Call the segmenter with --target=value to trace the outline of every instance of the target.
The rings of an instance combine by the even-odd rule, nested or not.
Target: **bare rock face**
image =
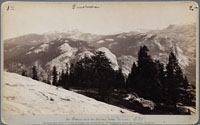
[[[134,57],[129,55],[124,55],[122,56],[121,56],[118,58],[118,62],[120,66],[122,69],[123,74],[127,77],[128,75],[131,71],[131,70],[133,63],[137,61],[138,60]]]
[[[78,54],[78,60],[82,59],[86,57],[90,58],[95,55],[91,52],[89,51],[85,51],[83,52]]]
[[[118,70],[119,68],[118,61],[117,63],[117,58],[110,50],[105,47],[100,47],[102,48],[98,48],[97,51],[99,51],[104,52],[106,57],[110,60],[111,64],[111,66],[114,70]]]

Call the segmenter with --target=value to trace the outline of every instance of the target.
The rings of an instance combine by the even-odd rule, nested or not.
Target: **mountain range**
[[[170,25],[166,28],[159,30],[151,30],[144,32],[132,31],[109,35],[100,35],[88,33],[83,33],[77,30],[73,30],[69,32],[49,32],[41,34],[29,34],[10,39],[4,40],[4,69],[12,72],[21,73],[23,69],[30,69],[27,74],[31,75],[31,66],[36,65],[38,69],[40,75],[42,75],[44,79],[49,79],[50,73],[54,66],[56,66],[58,71],[61,72],[61,70],[66,68],[66,63],[72,63],[86,56],[91,56],[97,51],[103,51],[111,63],[112,68],[116,70],[121,67],[123,72],[126,77],[131,70],[133,62],[137,62],[137,55],[141,45],[146,45],[149,49],[149,53],[153,59],[158,60],[167,65],[169,53],[173,51],[177,57],[178,60],[181,67],[188,78],[190,83],[195,84],[196,78],[196,53],[197,37],[196,24],[189,24],[187,25]]]

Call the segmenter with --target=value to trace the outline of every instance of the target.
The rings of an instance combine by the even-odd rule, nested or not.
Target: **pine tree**
[[[150,99],[156,102],[160,102],[161,100],[162,87],[159,76],[160,74],[160,66],[158,63],[154,62],[150,55],[148,53],[149,50],[145,45],[141,47],[138,53],[138,60],[137,62],[138,66],[134,63],[132,67],[131,73],[129,75],[127,81],[128,86],[130,86],[133,90],[133,91],[137,93],[141,96],[147,99]]]
[[[116,88],[124,88],[125,86],[125,80],[124,76],[122,72],[122,70],[120,67],[119,70],[115,71],[115,79],[113,83],[115,83],[113,86]]]
[[[76,78],[75,73],[75,65],[72,63],[71,62],[69,69],[68,77],[68,81],[70,84],[70,86],[74,86]],[[66,88],[68,88],[67,84],[65,87]]]
[[[65,85],[65,74],[63,69],[59,79],[58,84],[58,86],[60,86],[64,87]]]
[[[149,49],[144,45],[145,46],[140,47],[140,49],[138,53],[138,65],[137,69],[138,71],[136,77],[138,79],[139,79],[136,84],[135,82],[135,88],[136,86],[135,90],[139,92],[137,93],[144,96],[144,97],[148,97],[148,92],[150,92],[150,90],[148,90],[151,83],[149,80],[150,80],[150,74],[152,73],[151,70],[151,64],[153,61],[149,55],[148,54]]]
[[[189,83],[187,77],[188,76],[185,76],[183,81],[183,85],[184,89],[187,89],[188,85],[189,87]]]
[[[63,78],[62,77],[63,81],[63,86],[65,89],[69,89],[70,85],[70,67],[68,63],[66,63],[66,70],[64,74],[64,70],[62,74]]]
[[[186,86],[187,88],[186,83],[184,83],[183,73],[178,63],[178,61],[174,53],[172,51],[169,56],[169,61],[166,67],[166,76],[167,74],[166,78],[166,82],[168,91],[169,99],[170,102],[169,103],[174,105],[176,108],[176,103],[184,101],[181,99],[184,98],[180,95],[186,95],[182,88],[184,88],[184,84],[186,89]]]
[[[69,79],[70,77],[68,72],[66,72],[64,76],[64,87],[65,89],[69,89],[70,85],[70,80]]]
[[[74,85],[78,87],[84,88],[85,78],[84,80],[84,75],[83,62],[82,61],[84,60],[82,60],[78,61],[75,65],[74,72],[75,79],[74,80],[75,84]]]
[[[53,76],[53,80],[52,84],[56,86],[58,86],[57,79],[57,74],[58,76],[56,68],[54,65],[52,74]]]
[[[149,51],[149,50],[145,45],[141,47],[140,48],[140,49],[138,53],[138,65],[137,69],[138,71],[136,77],[138,79],[139,79],[136,84],[136,89],[135,87],[136,92],[146,98],[149,98],[150,94],[149,95],[150,91],[151,90],[149,90],[152,85],[150,84],[152,84],[151,80],[152,80],[151,76],[150,76],[152,73],[151,69],[153,68],[151,64],[152,64],[153,60],[151,58],[148,53]]]
[[[145,46],[140,47],[140,49],[138,53],[138,68],[140,69],[145,66],[146,66],[146,64],[150,63],[148,62],[153,62],[153,61],[149,55],[149,53],[148,55],[149,49],[148,50],[147,46],[143,45]]]
[[[48,79],[47,84],[51,85],[50,79],[49,81]]]
[[[162,98],[162,94],[163,96],[162,91],[163,87],[161,81],[161,77],[163,77],[161,73],[163,72],[161,66],[160,68],[161,64],[157,62],[152,62],[151,64],[152,66],[150,67],[152,67],[150,76],[149,78],[151,79],[149,80],[151,84],[150,87],[150,92],[151,90],[150,95],[150,99],[154,100],[156,102],[161,102]]]
[[[126,82],[126,86],[129,88],[131,88],[135,90],[137,88],[136,83],[137,83],[136,79],[137,71],[137,67],[135,63],[135,61],[132,66],[130,74],[129,74]]]
[[[155,62],[158,67],[159,73],[159,78],[161,83],[164,83],[165,79],[165,74],[166,76],[164,69],[164,64],[162,63],[158,60],[155,61]]]
[[[32,79],[36,80],[40,80],[38,78],[36,67],[37,66],[33,66],[32,69],[32,75],[33,73]]]
[[[22,71],[22,76],[27,76],[27,71],[23,70]]]
[[[113,70],[111,66],[111,63],[107,57],[106,57],[104,52],[99,51],[97,52],[96,52],[95,56],[92,57],[93,61],[94,61],[94,65],[95,69],[94,70],[95,76],[95,80],[98,85],[99,90],[99,94],[101,97],[102,101],[105,101],[105,98],[109,99],[109,92],[111,85],[110,83],[112,78],[111,77],[112,72]]]
[[[157,88],[159,92],[160,90],[159,94],[160,92],[160,101],[165,102],[163,101],[169,98],[167,98],[168,94],[167,96],[167,90],[165,90],[165,77],[166,75],[164,69],[165,71],[164,67],[165,69],[163,62],[162,64],[159,60],[155,60],[156,70],[157,70],[156,73],[157,71],[156,75],[157,81],[156,79],[157,83]]]

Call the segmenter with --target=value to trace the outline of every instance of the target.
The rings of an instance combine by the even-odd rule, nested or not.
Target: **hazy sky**
[[[25,34],[32,33],[42,33],[52,31],[66,31],[74,29],[77,29],[83,32],[86,32],[98,34],[109,34],[122,32],[126,32],[141,29],[159,29],[164,28],[171,24],[187,24],[197,22],[197,9],[190,10],[190,6],[196,7],[196,4],[193,2],[164,2],[160,3],[156,2],[147,3],[143,2],[138,3],[132,2],[114,2],[116,3],[108,2],[96,2],[62,3],[22,2],[8,2],[3,5],[2,10],[2,20],[3,24],[2,28],[3,38],[4,39],[10,38]],[[71,9],[75,3],[76,7],[89,6],[96,6],[99,8],[87,8],[77,9],[79,8]]]

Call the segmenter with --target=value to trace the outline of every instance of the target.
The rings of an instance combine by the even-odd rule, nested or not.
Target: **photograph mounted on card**
[[[198,4],[194,2],[179,2],[174,2],[6,2],[2,4],[2,29],[2,69],[1,73],[2,77],[2,118],[4,123],[11,124],[76,124],[88,123],[101,124],[118,123],[123,124],[127,123],[144,124],[191,124],[197,122],[199,115],[199,103],[198,62],[199,58],[198,35],[198,13],[199,11]]]

